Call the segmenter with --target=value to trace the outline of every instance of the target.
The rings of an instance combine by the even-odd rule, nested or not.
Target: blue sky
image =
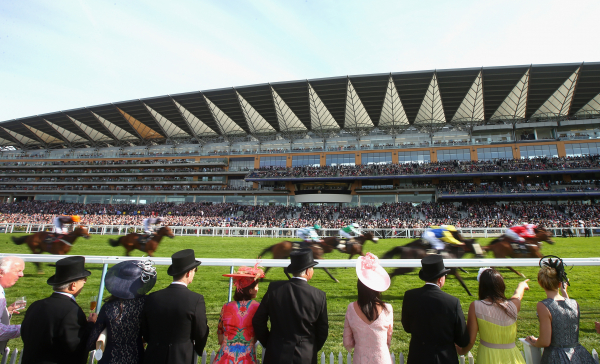
[[[108,1],[60,0],[34,1],[2,0],[0,4],[0,121],[80,107],[169,94],[270,82],[349,75],[470,67],[600,61],[600,49],[596,40],[598,33],[597,16],[600,12],[600,1],[565,1],[369,1],[265,0],[243,1],[226,0],[204,1]]]

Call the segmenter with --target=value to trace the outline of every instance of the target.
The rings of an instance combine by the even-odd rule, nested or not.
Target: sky
[[[0,121],[89,106],[164,95],[273,82],[351,75],[442,69],[538,64],[600,62],[600,48],[597,44],[599,0],[493,1],[449,1],[417,0],[413,1],[297,0],[173,0],[169,1],[1,0],[0,5]]]

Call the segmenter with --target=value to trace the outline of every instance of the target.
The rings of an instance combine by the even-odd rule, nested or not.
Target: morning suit
[[[423,287],[406,291],[404,296],[401,319],[404,330],[411,335],[407,364],[458,364],[458,359],[454,343],[463,348],[469,344],[470,338],[466,328],[465,318],[461,308],[459,299],[444,292],[437,286],[427,284]]]
[[[253,325],[256,337],[266,348],[264,363],[272,364],[281,363],[288,363],[299,364],[310,363],[317,364],[317,352],[323,347],[328,335],[328,323],[326,299],[326,293],[309,285],[307,281],[301,279],[293,278],[288,281],[271,282],[253,319]],[[271,324],[271,332],[267,326],[267,322],[270,318]]]
[[[34,302],[27,310],[21,326],[21,334],[24,345],[22,364],[35,364],[39,363],[50,364],[82,364],[87,362],[88,352],[86,348],[86,343],[94,324],[87,321],[84,313],[77,303],[69,296],[54,292],[50,297]]]
[[[194,351],[201,356],[206,344],[209,331],[207,321],[205,303],[202,295],[191,291],[183,284],[171,284],[170,286],[147,296],[141,319],[142,336],[148,344],[144,356],[144,364],[189,364],[193,363]]]

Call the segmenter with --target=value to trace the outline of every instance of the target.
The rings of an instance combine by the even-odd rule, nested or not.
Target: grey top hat
[[[91,271],[85,270],[85,258],[82,256],[72,256],[60,260],[56,262],[55,275],[51,276],[47,281],[47,284],[54,286],[76,281],[91,275]]]
[[[141,297],[150,291],[155,285],[157,278],[156,270],[152,261],[148,260],[144,261],[137,261],[131,260],[119,263],[110,268],[107,272],[105,280],[106,289],[114,296],[123,299],[131,299]]]
[[[426,281],[433,281],[443,276],[447,275],[450,271],[450,269],[446,269],[444,265],[443,259],[441,255],[431,254],[433,255],[428,255],[421,260],[422,268],[419,273],[419,279]]]
[[[290,253],[291,264],[287,267],[287,271],[293,274],[297,273],[312,267],[318,264],[314,259],[312,249],[306,248],[302,249],[295,250]]]

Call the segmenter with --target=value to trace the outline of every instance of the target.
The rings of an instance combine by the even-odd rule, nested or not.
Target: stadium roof
[[[431,130],[449,124],[464,126],[506,122],[514,123],[526,120],[560,120],[583,114],[600,115],[600,63],[535,65],[443,70],[348,76],[244,86],[163,96],[98,105],[5,121],[0,123],[0,146],[12,145],[24,148],[123,145],[144,145],[188,141],[239,140],[251,135],[260,140],[273,139],[278,133],[285,138],[296,138],[310,132],[322,138],[343,130],[354,135],[364,135],[375,127],[393,133],[399,133],[410,125]]]

